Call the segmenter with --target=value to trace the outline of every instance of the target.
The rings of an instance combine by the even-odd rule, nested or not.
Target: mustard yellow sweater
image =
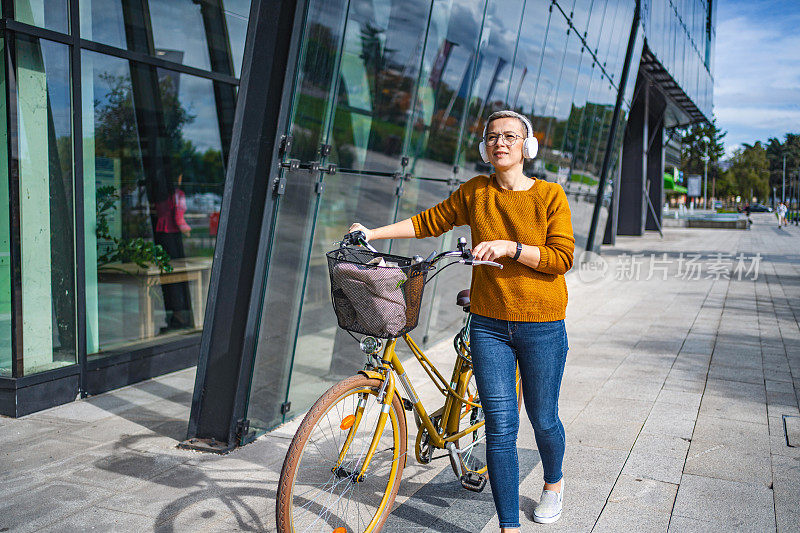
[[[559,184],[537,179],[528,191],[512,191],[501,188],[492,174],[476,176],[462,185],[446,200],[411,218],[417,238],[438,236],[456,226],[470,225],[473,247],[483,241],[502,240],[518,241],[525,245],[538,246],[542,259],[535,270],[509,257],[498,259],[504,269],[488,266],[472,267],[471,311],[479,315],[506,320],[540,322],[564,319],[568,297],[564,275],[573,265],[574,241],[570,210],[565,192]]]

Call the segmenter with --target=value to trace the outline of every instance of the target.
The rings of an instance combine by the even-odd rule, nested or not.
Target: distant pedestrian
[[[750,215],[751,215],[751,207],[749,203],[748,202],[745,206],[745,211],[747,223],[747,228],[749,229],[752,222]]]
[[[785,218],[787,209],[784,203],[780,202],[776,210],[776,214],[778,219],[778,228],[781,228],[785,223]]]

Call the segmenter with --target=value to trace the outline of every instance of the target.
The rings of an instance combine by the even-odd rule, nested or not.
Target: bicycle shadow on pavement
[[[482,530],[496,514],[490,484],[480,493],[470,492],[463,488],[450,468],[446,467],[401,504],[395,506],[383,529],[391,532],[418,531],[423,528],[428,531],[454,533],[472,533]],[[538,451],[521,448],[518,449],[520,480],[528,476],[540,461]]]

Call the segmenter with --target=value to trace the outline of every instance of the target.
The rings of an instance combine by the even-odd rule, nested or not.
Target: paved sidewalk
[[[596,270],[574,271],[568,277],[570,296],[567,323],[570,348],[560,404],[567,435],[565,511],[556,525],[540,527],[529,519],[541,489],[541,470],[529,421],[522,422],[519,441],[525,473],[521,483],[522,531],[795,531],[800,531],[800,327],[800,227],[777,228],[773,216],[756,214],[751,231],[672,228],[640,238],[619,238],[617,247],[602,250],[607,274],[591,282]],[[299,419],[224,457],[180,450],[174,446],[185,434],[194,375],[188,370],[19,419],[0,418],[0,531],[273,531],[275,489],[284,453]],[[474,510],[486,508],[485,494],[476,498],[475,508],[462,503],[474,496],[458,487],[445,459],[422,467],[410,457],[394,512],[406,521],[394,531],[497,531],[497,517]],[[448,340],[430,353],[446,369],[452,349]],[[422,372],[415,363],[408,365],[413,381],[422,389]],[[432,406],[439,402],[434,391],[424,389],[423,402]],[[747,270],[755,253],[761,253],[757,276]],[[743,254],[745,270],[736,270],[738,253]]]

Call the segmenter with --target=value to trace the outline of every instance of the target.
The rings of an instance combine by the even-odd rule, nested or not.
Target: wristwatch
[[[518,260],[521,254],[522,250],[522,244],[519,242],[517,242],[516,245],[516,252],[513,258],[514,260]]]

